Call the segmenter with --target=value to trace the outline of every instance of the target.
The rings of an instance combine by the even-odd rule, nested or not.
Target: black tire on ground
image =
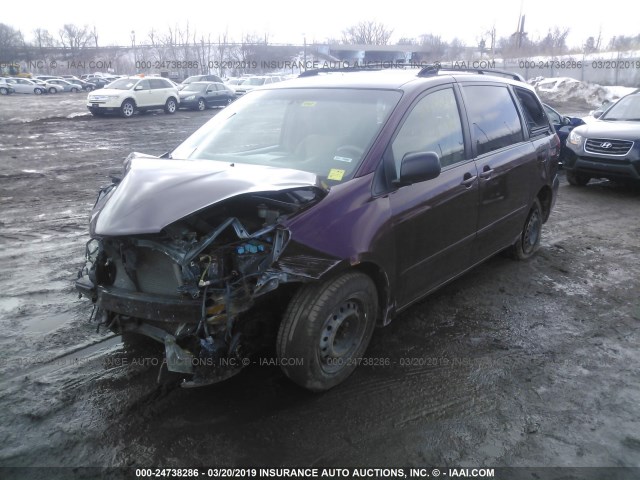
[[[50,87],[52,88],[48,88],[50,89],[48,90],[50,94],[54,94],[57,93],[57,89],[53,87]]]
[[[166,102],[164,108],[165,113],[170,114],[172,114],[176,112],[177,108],[177,103],[175,99],[176,98],[170,97]]]
[[[0,95],[8,95],[9,91],[8,89],[4,87],[0,87]]]
[[[122,104],[120,110],[121,116],[125,118],[129,118],[133,116],[135,112],[136,108],[135,103],[130,99],[126,99]]]
[[[74,87],[69,90],[73,93],[78,93],[79,91],[79,89]]]
[[[369,343],[374,330],[378,308],[378,298],[376,288],[369,276],[359,272],[349,272],[321,283],[304,285],[296,293],[288,305],[279,329],[276,347],[282,370],[293,381],[304,388],[317,392],[327,390],[341,383],[353,372],[357,365],[356,359],[363,355]]]
[[[204,111],[206,108],[206,104],[204,99],[203,98],[199,98],[197,103],[196,110],[200,111]]]
[[[34,90],[34,94],[39,95],[41,95],[43,92],[44,91],[40,88],[35,88]]]
[[[541,205],[538,199],[536,198],[528,214],[521,233],[517,241],[511,246],[511,253],[514,258],[520,260],[525,260],[531,257],[536,253],[540,246],[543,221],[543,215]]]
[[[589,182],[590,178],[589,176],[571,171],[566,171],[566,178],[569,184],[575,186],[585,186]]]

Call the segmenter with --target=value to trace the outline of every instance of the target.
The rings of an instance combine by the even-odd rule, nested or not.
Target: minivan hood
[[[600,138],[626,140],[636,141],[640,139],[640,121],[613,121],[599,120],[576,128],[576,133],[589,138]]]
[[[183,160],[148,158],[134,158],[124,179],[103,200],[98,202],[92,214],[91,223],[93,233],[102,236],[114,236],[157,233],[170,224],[190,214],[236,195],[254,192],[270,192],[303,187],[314,187],[321,191],[319,180],[315,174],[291,169],[205,160]]]

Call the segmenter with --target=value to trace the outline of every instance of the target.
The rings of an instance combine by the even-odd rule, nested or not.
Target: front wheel
[[[0,95],[8,95],[9,92],[7,88],[3,87],[0,87]]]
[[[73,93],[78,93],[79,91],[79,89],[74,87],[73,89],[72,87],[70,91]]]
[[[202,98],[201,97],[198,101],[196,108],[199,111],[204,111],[206,108],[206,104],[204,99]]]
[[[299,385],[312,391],[322,391],[330,389],[343,381],[353,372],[366,349],[373,334],[378,306],[378,300],[376,288],[372,280],[365,274],[358,272],[350,272],[318,284],[309,284],[300,288],[289,304],[280,326],[277,341],[277,352],[282,370],[293,381]]]
[[[177,109],[177,104],[175,99],[171,97],[166,101],[164,109],[165,113],[170,114],[174,114]]]
[[[571,171],[566,171],[566,178],[569,184],[573,186],[585,186],[589,182],[590,178],[589,176]]]
[[[121,108],[121,115],[125,118],[129,118],[133,116],[135,112],[135,105],[132,100],[126,100],[122,103]]]
[[[541,235],[542,231],[543,217],[541,205],[538,199],[536,198],[530,210],[521,233],[518,239],[511,248],[513,257],[519,260],[525,260],[533,256],[540,246]]]
[[[41,95],[43,92],[44,91],[40,88],[35,88],[34,90],[34,94],[37,95]]]

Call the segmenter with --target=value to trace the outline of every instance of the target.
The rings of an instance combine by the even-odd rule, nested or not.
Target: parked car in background
[[[53,94],[63,92],[65,88],[61,85],[50,83],[47,81],[39,79],[33,79],[34,82],[41,86],[45,89],[45,93]]]
[[[419,70],[353,71],[306,71],[300,78],[250,92],[228,106],[163,158],[132,153],[125,162],[124,176],[100,191],[92,212],[85,261],[75,287],[98,306],[103,323],[117,332],[143,334],[164,344],[167,369],[185,375],[184,387],[211,384],[236,374],[267,346],[275,349],[284,373],[297,384],[312,391],[327,390],[346,380],[364,356],[376,325],[386,325],[400,312],[505,248],[521,261],[534,255],[540,245],[542,227],[553,207],[558,189],[559,140],[533,88],[518,76],[504,77],[505,72],[487,71],[474,74],[457,70],[443,71],[434,66]]]
[[[212,74],[205,75],[197,75],[191,76],[182,81],[178,86],[180,90],[184,89],[188,84],[195,82],[212,82],[223,83],[223,80],[219,76]]]
[[[103,88],[110,83],[112,82],[110,81],[100,77],[94,77],[86,80],[88,84],[92,85],[94,90]]]
[[[93,84],[85,81],[75,76],[70,75],[66,75],[62,77],[68,81],[75,84],[79,85],[83,88],[82,89],[88,92],[93,90],[97,87]]]
[[[583,119],[576,117],[563,116],[547,104],[543,104],[546,113],[557,133],[560,139],[562,147],[560,154],[560,163],[562,163],[567,152],[566,141],[571,131],[577,126],[586,124]]]
[[[188,84],[179,92],[180,98],[180,108],[186,108],[203,111],[207,108],[212,107],[227,106],[235,100],[235,92],[225,84],[217,82],[193,82]]]
[[[156,109],[164,109],[165,113],[174,114],[179,104],[178,90],[173,83],[166,79],[159,77],[142,78],[137,76],[118,79],[99,91],[89,93],[87,100],[87,107],[92,114],[97,116],[109,112],[116,112],[126,118],[133,116],[136,111],[144,111]]]
[[[15,78],[11,77],[6,79],[7,83],[11,84],[15,92],[15,93],[28,94],[34,94],[39,95],[47,92],[46,85],[42,85],[32,80],[23,78]]]
[[[82,87],[79,83],[73,83],[67,80],[61,79],[50,79],[46,82],[54,85],[58,85],[63,88],[63,91],[68,92],[77,93],[84,89]]]
[[[633,93],[622,98],[609,107],[597,120],[582,126],[576,127],[569,135],[567,145],[569,152],[565,160],[564,165],[567,180],[571,185],[582,186],[586,185],[591,178],[605,178],[616,181],[640,183],[640,93]]]
[[[12,84],[11,83],[7,83],[5,79],[4,78],[0,78],[0,95],[7,95],[15,92],[15,91]]]
[[[241,96],[254,89],[255,88],[270,85],[274,83],[278,83],[281,81],[280,77],[264,76],[253,76],[247,78],[241,83],[233,87],[235,91],[237,97]]]

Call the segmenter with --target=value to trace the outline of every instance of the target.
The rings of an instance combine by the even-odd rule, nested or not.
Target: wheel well
[[[538,193],[537,197],[541,205],[543,213],[543,222],[546,222],[549,217],[551,211],[552,197],[553,196],[551,188],[545,185]]]
[[[378,296],[378,309],[376,322],[380,325],[384,325],[388,303],[389,285],[388,278],[384,271],[376,264],[366,262],[357,265],[354,269],[364,273],[372,279],[376,288]]]
[[[122,101],[121,106],[124,105],[125,102],[130,101],[131,101],[135,108],[137,106],[136,102],[133,98],[129,97]]]
[[[166,102],[164,103],[168,102],[168,101],[173,99],[175,103],[176,102],[177,102],[176,98],[172,96],[168,97]]]

